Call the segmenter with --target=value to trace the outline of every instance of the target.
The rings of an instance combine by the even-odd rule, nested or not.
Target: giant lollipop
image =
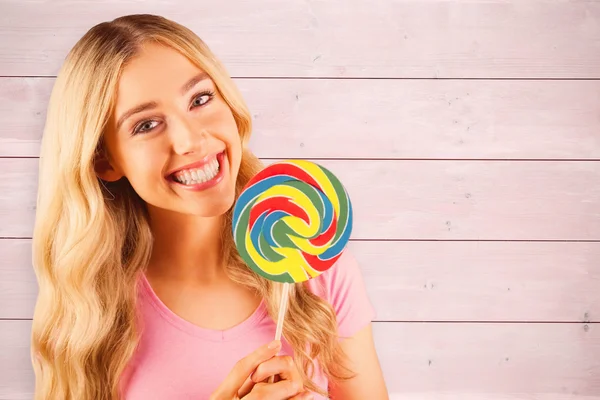
[[[283,284],[283,288],[277,326],[276,339],[280,340],[290,283],[298,283],[316,277],[331,267],[341,255],[350,237],[352,226],[352,206],[347,192],[334,174],[320,165],[304,160],[287,160],[272,164],[261,171],[246,184],[234,207],[232,224],[235,243],[239,253],[248,266],[263,277]]]

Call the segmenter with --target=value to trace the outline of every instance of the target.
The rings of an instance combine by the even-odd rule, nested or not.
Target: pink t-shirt
[[[230,371],[237,361],[274,338],[276,327],[275,323],[268,315],[263,301],[250,317],[235,327],[222,331],[201,328],[176,315],[157,297],[146,278],[142,276],[138,305],[143,326],[139,347],[122,379],[123,400],[206,400]],[[351,337],[374,319],[374,311],[367,295],[359,267],[351,254],[346,250],[335,265],[318,277],[308,282],[309,290],[331,303],[337,315],[339,336]],[[327,390],[327,380],[317,367],[317,374],[313,377],[314,383]],[[282,340],[283,346],[280,354],[292,355],[292,349],[286,341]],[[315,399],[325,399],[316,394]]]

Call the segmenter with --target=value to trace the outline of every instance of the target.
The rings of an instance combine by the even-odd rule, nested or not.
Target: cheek
[[[230,150],[231,162],[232,171],[234,174],[234,178],[238,179],[237,178],[241,162],[242,156],[242,146],[241,141],[238,135],[236,129],[236,135],[231,138]]]
[[[221,137],[221,140],[225,142],[229,148],[229,155],[232,171],[236,176],[241,162],[242,154],[242,145],[241,140],[235,119],[230,109],[225,104],[219,115],[220,126],[216,131],[220,133]]]
[[[136,190],[141,192],[146,191],[149,185],[155,186],[162,175],[162,167],[164,164],[164,157],[161,152],[146,143],[131,146],[125,153],[127,156],[123,161],[125,175]]]

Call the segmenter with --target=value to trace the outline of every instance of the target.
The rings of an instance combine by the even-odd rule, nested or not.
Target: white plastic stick
[[[275,340],[281,340],[282,333],[283,327],[284,319],[287,309],[289,293],[290,283],[283,283],[282,292],[279,308],[277,325],[276,330]]]
[[[279,307],[278,315],[278,319],[276,329],[275,340],[281,340],[282,333],[283,329],[284,318],[287,310],[288,302],[289,295],[290,283],[283,283],[282,292]],[[271,376],[269,379],[269,383],[273,383],[275,377]]]

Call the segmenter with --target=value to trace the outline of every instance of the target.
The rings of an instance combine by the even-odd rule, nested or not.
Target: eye
[[[151,120],[148,120],[144,121],[140,122],[142,123],[137,124],[133,131],[133,134],[146,133],[150,131],[156,127],[160,123],[157,121]]]
[[[199,107],[204,105],[208,103],[213,97],[214,96],[214,92],[210,91],[206,91],[198,94],[194,96],[191,104],[191,108]]]

